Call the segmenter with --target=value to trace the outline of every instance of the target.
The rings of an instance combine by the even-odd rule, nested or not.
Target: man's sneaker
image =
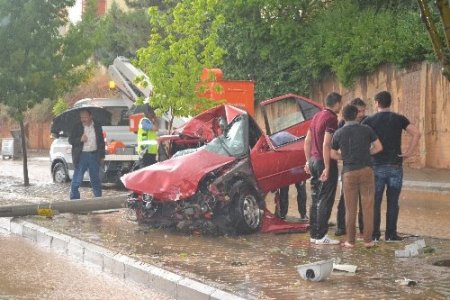
[[[386,237],[385,240],[387,242],[398,242],[404,240],[402,239],[404,238],[397,235],[393,235],[395,236]]]
[[[346,234],[346,230],[341,228],[337,228],[339,229],[336,229],[335,234],[335,236],[341,236]]]
[[[299,222],[302,223],[308,223],[309,222],[309,218],[306,216],[302,216],[299,218]]]
[[[316,239],[315,244],[322,245],[338,245],[341,243],[337,240],[330,239],[326,234],[322,239]]]

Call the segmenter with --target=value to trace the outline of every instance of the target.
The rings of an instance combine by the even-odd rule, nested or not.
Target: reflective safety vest
[[[157,132],[153,130],[145,130],[143,127],[143,121],[146,120],[150,121],[149,119],[145,117],[141,119],[139,123],[139,127],[137,135],[137,153],[140,154],[145,148],[147,145],[147,153],[153,154],[157,154]]]

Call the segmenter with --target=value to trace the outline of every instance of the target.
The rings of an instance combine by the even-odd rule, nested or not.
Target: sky
[[[81,21],[82,7],[82,0],[76,0],[76,2],[74,6],[69,8],[68,13],[69,11],[69,18],[72,23],[76,23],[80,21]]]

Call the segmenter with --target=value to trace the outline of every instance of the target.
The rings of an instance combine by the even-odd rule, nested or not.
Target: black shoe
[[[344,229],[342,229],[338,228],[337,230],[336,228],[335,235],[336,236],[342,236],[346,234],[346,230]]]
[[[403,240],[403,237],[397,236],[399,235],[393,235],[395,236],[385,237],[385,241],[388,242],[398,242]]]

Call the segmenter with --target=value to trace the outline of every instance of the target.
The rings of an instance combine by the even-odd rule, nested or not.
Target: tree
[[[136,52],[138,49],[146,46],[150,30],[149,16],[147,11],[150,6],[157,6],[161,12],[165,12],[175,6],[178,1],[150,0],[126,0],[125,2],[130,9],[127,11],[122,11],[115,1],[100,23],[96,28],[101,39],[98,43],[95,52],[95,58],[105,66],[109,66],[117,56],[123,56],[132,59],[136,59]]]
[[[74,4],[75,0],[49,0],[45,1],[25,0],[0,0],[0,54],[2,58],[0,62],[0,102],[8,107],[10,116],[19,123],[22,136],[24,186],[29,185],[24,127],[24,115],[26,111],[47,98],[52,100],[83,80],[90,74],[90,67],[85,65],[91,51],[89,40],[82,30],[73,26],[69,28],[67,35],[62,36],[62,32],[68,22],[67,7]],[[82,40],[86,37],[86,43]]]
[[[127,12],[121,11],[117,4],[114,2],[110,10],[104,17],[99,27],[99,34],[101,37],[101,41],[98,45],[95,54],[96,58],[104,65],[106,66],[110,65],[117,56],[124,56],[130,59],[135,58],[137,49],[145,46],[150,30],[149,18],[144,9],[138,9]]]
[[[257,99],[264,99],[289,92],[305,94],[309,93],[310,77],[304,75],[301,47],[308,42],[304,37],[310,22],[313,22],[316,15],[325,9],[330,1],[312,0],[255,0],[249,1],[229,0],[222,2],[221,9],[227,21],[220,32],[220,44],[226,51],[223,68],[225,76],[232,79],[250,79],[255,81],[255,95]]]
[[[192,0],[179,2],[174,8],[166,12],[161,11],[156,7],[151,7],[149,11],[150,15],[151,33],[147,48],[139,49],[137,57],[137,65],[148,75],[153,86],[153,94],[150,100],[150,106],[155,107],[158,114],[170,111],[173,117],[192,115],[212,106],[214,102],[210,100],[198,97],[198,82],[203,68],[208,68],[220,66],[224,52],[217,44],[218,30],[224,21],[223,16],[216,11],[219,0]]]
[[[450,82],[450,5],[448,0],[437,0],[436,2],[439,12],[444,31],[444,42],[439,33],[436,27],[434,18],[429,8],[428,1],[424,0],[417,0],[421,13],[422,20],[425,25],[431,41],[435,54],[439,61],[442,65],[442,73]]]

